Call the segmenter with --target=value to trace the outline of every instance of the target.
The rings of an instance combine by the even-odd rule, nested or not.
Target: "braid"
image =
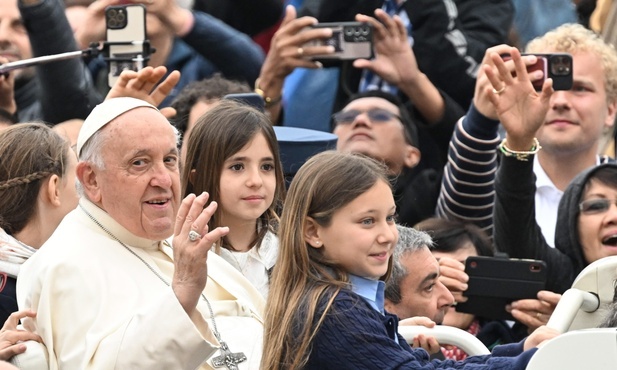
[[[5,181],[0,182],[0,191],[8,189],[13,187],[22,185],[26,185],[34,181],[39,180],[51,175],[51,172],[47,171],[40,171],[24,176],[10,179]]]

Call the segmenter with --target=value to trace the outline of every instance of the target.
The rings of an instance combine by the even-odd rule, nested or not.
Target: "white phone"
[[[137,71],[146,66],[147,62],[144,57],[146,53],[146,47],[144,43],[147,39],[146,30],[146,7],[140,4],[131,4],[107,7],[105,11],[106,27],[106,34],[107,42],[111,43],[109,46],[109,58],[126,58],[126,60],[110,60],[108,64],[109,69],[108,78],[108,84],[111,88],[123,70],[128,69]],[[113,44],[114,42],[127,44]]]

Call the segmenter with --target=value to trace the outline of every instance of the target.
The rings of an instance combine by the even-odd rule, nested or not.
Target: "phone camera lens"
[[[354,29],[351,27],[346,27],[344,30],[345,35],[348,36],[352,36],[354,33]]]

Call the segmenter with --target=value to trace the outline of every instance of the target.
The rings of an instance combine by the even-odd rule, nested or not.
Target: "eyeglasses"
[[[350,124],[355,120],[357,116],[363,113],[366,113],[370,121],[374,123],[381,123],[389,121],[395,118],[401,121],[401,117],[387,110],[383,109],[376,108],[365,111],[356,110],[352,110],[342,111],[334,114],[333,118],[336,124]]]
[[[611,204],[617,205],[617,200],[614,200],[602,198],[596,199],[591,199],[581,202],[579,206],[580,211],[584,214],[597,214],[606,212],[610,208]]]

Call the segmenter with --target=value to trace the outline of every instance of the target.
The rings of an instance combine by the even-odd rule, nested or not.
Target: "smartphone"
[[[515,319],[505,310],[505,306],[515,300],[536,298],[538,291],[544,289],[546,283],[547,271],[545,262],[540,260],[502,258],[497,257],[477,257],[467,257],[465,271],[469,275],[468,289],[462,294],[468,298],[467,302],[456,304],[456,311],[468,313],[487,319],[510,320]]]
[[[265,110],[265,104],[264,100],[260,94],[254,93],[236,93],[232,94],[228,94],[223,97],[223,99],[228,99],[235,100],[239,102],[253,107],[257,109],[262,112],[266,111]]]
[[[311,28],[332,28],[332,36],[326,39],[318,39],[312,40],[305,44],[304,47],[315,46],[333,46],[336,51],[332,54],[316,55],[311,57],[312,60],[343,60],[368,59],[373,56],[373,32],[372,27],[369,23],[361,22],[343,22],[339,23],[321,23],[311,26]]]
[[[109,87],[113,86],[121,72],[126,69],[137,71],[146,66],[147,62],[144,57],[146,56],[146,47],[144,43],[147,39],[146,30],[146,8],[141,4],[110,6],[105,9],[106,31],[106,37],[109,44],[108,67],[109,67],[108,78],[108,83]]]
[[[565,53],[556,53],[538,54],[534,53],[532,54],[521,54],[524,55],[534,55],[538,58],[536,63],[527,67],[528,72],[539,70],[543,71],[543,78],[532,82],[533,85],[536,91],[541,91],[544,82],[546,78],[553,78],[553,90],[570,90],[573,85],[573,80],[572,69],[573,63],[571,54]],[[507,60],[511,59],[509,53],[501,56],[503,60]]]

